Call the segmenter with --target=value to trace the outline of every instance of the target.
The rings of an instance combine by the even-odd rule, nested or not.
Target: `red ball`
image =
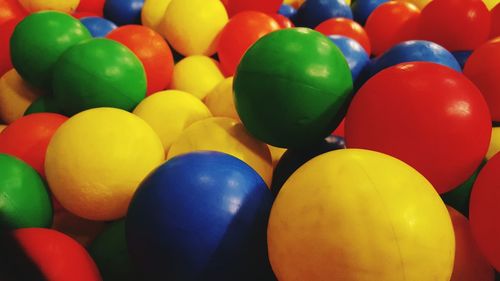
[[[86,250],[77,242],[66,235],[54,230],[39,228],[25,228],[13,231],[9,236],[18,244],[16,245],[12,243],[8,247],[14,247],[18,246],[21,249],[14,249],[15,253],[9,253],[15,255],[9,257],[12,263],[19,263],[20,259],[29,260],[28,266],[36,266],[39,272],[44,278],[30,280],[65,281],[98,281],[102,280],[98,269],[95,263]],[[18,271],[30,270],[30,268],[17,268]]]
[[[171,82],[174,62],[170,48],[162,37],[153,30],[147,27],[138,25],[126,25],[118,28],[109,33],[106,37],[119,42],[126,46],[134,52],[143,64],[147,78],[147,95],[166,89]]]
[[[10,39],[13,33],[15,28],[22,18],[14,18],[0,25],[0,77],[8,71],[13,68],[10,56]]]
[[[500,36],[500,4],[499,2],[491,11],[491,28],[490,37],[491,39],[496,37]]]
[[[280,29],[280,27],[276,21],[270,16],[260,12],[254,11],[246,11],[233,16],[221,32],[218,47],[218,53],[222,69],[227,76],[233,76],[238,65],[246,50],[260,38],[273,31]]]
[[[413,4],[405,2],[390,1],[378,6],[371,14],[368,18],[365,25],[365,29],[370,39],[373,54],[378,56],[395,45],[401,42],[417,38],[418,22],[420,15],[420,10]]]
[[[500,121],[500,38],[490,41],[476,49],[469,58],[466,63],[464,69],[464,73],[481,91],[488,104],[493,121]]]
[[[337,136],[344,137],[345,135],[345,119],[342,120],[342,121],[334,131],[332,134],[332,135]]]
[[[278,24],[281,28],[290,28],[294,27],[294,25],[290,19],[280,14],[276,14],[269,14],[269,16],[273,18]]]
[[[277,13],[279,9],[283,2],[283,0],[227,0],[227,10],[230,17],[231,17],[242,11],[258,11],[270,14]]]
[[[44,165],[47,147],[52,137],[56,131],[68,118],[62,115],[53,113],[37,113],[25,116],[15,121],[6,128],[0,134],[0,153],[8,154],[19,158],[33,167],[41,176],[45,178]]]
[[[333,35],[340,35],[348,37],[357,41],[365,50],[367,54],[371,54],[371,44],[368,35],[361,25],[354,21],[346,18],[333,18],[325,21],[316,27],[316,31],[320,32],[326,36]]]
[[[437,43],[451,51],[456,51],[473,50],[487,40],[490,32],[491,18],[490,14],[485,4],[480,0],[435,0],[431,2],[422,10],[419,31],[421,38],[427,40]]]
[[[454,227],[456,245],[455,250],[455,262],[452,276],[450,281],[494,281],[494,272],[492,267],[488,263],[480,251],[475,241],[474,240],[469,222],[463,215],[451,207],[447,207]]]
[[[481,251],[497,271],[500,271],[500,216],[500,177],[498,176],[500,172],[500,154],[497,154],[489,160],[480,172],[476,181],[473,186],[470,203],[470,221],[472,232]]]
[[[91,13],[97,16],[101,17],[103,16],[103,12],[105,1],[106,0],[80,0],[79,6],[77,7],[76,11],[79,12],[86,12]]]
[[[439,193],[447,192],[464,182],[472,175],[483,159],[489,146],[491,131],[491,120],[487,105],[479,90],[462,74],[448,67],[428,62],[402,63],[383,70],[367,81],[355,95],[346,116],[345,132],[347,147],[352,148],[362,148],[381,152],[395,157],[409,164],[427,178]]]
[[[17,18],[21,18],[25,17],[28,13],[27,12],[21,5],[17,0],[0,0],[0,25],[12,19]]]
[[[91,12],[76,12],[72,14],[73,17],[77,19],[81,19],[87,17],[95,17],[99,16]]]

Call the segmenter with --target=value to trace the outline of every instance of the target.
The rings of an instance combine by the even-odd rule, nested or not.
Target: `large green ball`
[[[0,154],[0,229],[14,229],[32,227],[39,227],[46,228],[51,226],[52,222],[53,214],[50,196],[42,180],[39,175],[32,167],[20,160],[12,156],[4,154]]]
[[[66,114],[72,115],[91,108],[104,107],[112,107],[131,111],[146,95],[146,75],[142,64],[135,54],[123,45],[115,41],[107,39],[92,39],[74,46],[64,53],[54,67],[53,84],[53,93],[56,101]]]
[[[269,144],[280,147],[302,147],[319,141],[331,133],[340,122],[345,112],[344,108],[352,88],[352,77],[347,63],[341,52],[327,37],[313,30],[302,28],[277,30],[261,38],[246,52],[237,70],[233,86],[235,95],[235,102],[238,113],[247,130],[256,137]]]
[[[60,12],[50,11],[45,11],[31,14],[21,21],[16,27],[10,42],[11,58],[14,67],[24,80],[37,87],[46,90],[50,89],[53,66],[59,58],[67,49],[80,42],[91,38],[91,35],[81,22],[69,15]]]

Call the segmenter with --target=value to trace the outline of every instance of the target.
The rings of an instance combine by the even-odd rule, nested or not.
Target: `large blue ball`
[[[388,0],[357,0],[353,2],[352,7],[352,11],[354,18],[354,20],[358,22],[359,24],[363,25],[367,22],[366,21],[373,11],[380,5],[384,3],[390,1]]]
[[[338,35],[332,35],[328,38],[340,49],[346,59],[350,69],[354,82],[361,72],[370,61],[369,57],[364,48],[355,40],[344,36]]]
[[[106,0],[104,7],[104,17],[110,20],[119,26],[130,24],[141,24],[141,14],[142,8],[144,4],[144,0]]]
[[[352,12],[350,8],[346,3],[345,0],[308,0],[302,4],[293,18],[294,24],[297,26],[305,27],[314,28],[322,22],[331,18],[340,17],[352,19]]]
[[[176,157],[163,164],[143,181],[132,200],[127,214],[126,223],[127,244],[134,260],[150,280],[188,281],[193,280],[264,280],[275,280],[267,256],[266,232],[268,219],[273,200],[272,194],[260,176],[249,166],[235,157],[217,152],[195,152]]]
[[[85,17],[81,19],[80,20],[84,26],[88,29],[92,36],[95,38],[105,37],[108,33],[117,28],[117,26],[112,22],[106,19],[99,17]]]

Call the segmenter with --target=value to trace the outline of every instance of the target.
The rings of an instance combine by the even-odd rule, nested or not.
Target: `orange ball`
[[[147,78],[147,95],[166,89],[172,79],[172,75],[174,64],[172,53],[169,47],[161,35],[148,27],[137,25],[127,25],[118,28],[110,32],[106,37],[119,42],[132,50],[141,61],[145,70]]]
[[[44,165],[47,147],[53,135],[56,131],[68,118],[62,115],[53,113],[37,113],[22,117],[11,124],[0,134],[0,153],[8,154],[21,159],[30,165],[41,175],[45,178]]]
[[[361,25],[354,21],[346,18],[333,18],[325,21],[316,27],[315,30],[327,36],[332,35],[340,35],[348,37],[357,41],[365,50],[367,54],[371,54],[371,46],[370,39],[368,35]]]

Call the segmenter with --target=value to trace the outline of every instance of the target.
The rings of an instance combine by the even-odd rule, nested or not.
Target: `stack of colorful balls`
[[[484,281],[500,281],[500,219],[500,0],[189,0],[0,0],[0,280],[97,281]]]

